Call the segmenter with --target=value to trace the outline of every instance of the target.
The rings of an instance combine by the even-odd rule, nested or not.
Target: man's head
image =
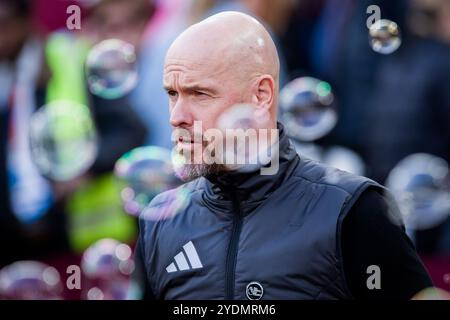
[[[31,8],[30,1],[24,0],[0,0],[0,60],[15,60],[31,31]]]
[[[94,42],[98,42],[106,39],[115,38],[125,41],[139,48],[145,29],[152,16],[154,8],[153,1],[147,0],[102,0],[89,9],[86,27],[87,34],[91,37]]]
[[[276,48],[269,34],[259,22],[250,16],[236,12],[222,12],[190,27],[177,38],[168,51],[164,68],[164,86],[169,96],[170,122],[174,130],[185,129],[192,133],[195,121],[201,121],[203,132],[209,129],[216,128],[218,119],[226,110],[239,103],[251,104],[259,114],[266,113],[270,119],[267,123],[266,129],[276,128],[277,105],[279,85],[279,60]],[[223,166],[201,164],[184,166],[179,174],[181,178],[187,180],[223,170]],[[178,146],[185,151],[205,147],[205,143],[194,143],[187,141],[178,141]]]
[[[276,0],[278,1],[270,0],[240,0],[250,11],[267,23],[270,27],[276,34],[281,35],[285,32],[288,24],[292,15],[297,7],[301,2],[298,0]]]
[[[432,37],[437,38],[447,43],[450,43],[450,1],[446,0],[413,0],[410,6],[409,23],[413,32],[424,37]]]

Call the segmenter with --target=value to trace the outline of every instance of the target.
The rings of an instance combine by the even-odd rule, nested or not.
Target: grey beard
[[[184,182],[188,182],[203,176],[204,177],[214,174],[218,173],[225,170],[225,166],[218,164],[187,164],[182,166],[176,170],[175,175]]]

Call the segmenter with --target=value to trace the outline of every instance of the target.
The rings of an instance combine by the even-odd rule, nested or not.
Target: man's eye
[[[204,92],[198,91],[196,91],[194,92],[196,96],[206,96],[208,95]]]
[[[173,90],[170,90],[167,92],[169,96],[174,97],[177,95],[177,92]]]

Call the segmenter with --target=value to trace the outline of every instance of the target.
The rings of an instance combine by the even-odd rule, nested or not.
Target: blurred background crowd
[[[62,297],[66,299],[120,297],[115,295],[107,296],[98,284],[91,291],[67,290],[65,283],[67,265],[83,265],[83,259],[91,258],[83,270],[88,279],[97,272],[110,273],[106,265],[116,258],[124,275],[130,273],[131,251],[137,236],[136,216],[140,207],[150,200],[152,194],[138,194],[145,186],[135,186],[147,178],[166,187],[178,184],[168,178],[163,183],[141,168],[146,164],[161,173],[169,160],[165,150],[172,148],[167,94],[162,87],[163,64],[166,51],[173,40],[186,27],[214,13],[230,10],[241,11],[255,16],[269,28],[278,48],[281,62],[280,87],[297,95],[311,104],[312,97],[304,93],[320,83],[320,97],[333,95],[329,101],[318,100],[319,107],[306,120],[287,103],[281,110],[294,116],[279,115],[288,122],[300,118],[290,129],[300,156],[307,156],[368,177],[414,198],[413,219],[407,229],[437,286],[450,290],[450,177],[447,163],[450,157],[450,0],[78,0],[0,0],[0,269],[18,261],[38,261],[45,264],[23,265],[24,270],[43,270],[49,279],[49,266],[58,273],[64,288]],[[389,41],[396,40],[399,46],[387,54],[376,52],[369,38],[367,7],[374,5],[380,8],[381,18],[396,22],[397,33],[391,32]],[[71,4],[81,8],[80,28],[69,29],[67,21],[74,11],[66,11]],[[116,74],[108,73],[107,84],[103,78],[108,59],[119,64]],[[322,127],[305,137],[301,126],[309,126],[308,121]],[[5,268],[0,279],[16,276],[20,272]],[[164,188],[151,186],[153,193]],[[80,132],[76,120],[84,129]]]

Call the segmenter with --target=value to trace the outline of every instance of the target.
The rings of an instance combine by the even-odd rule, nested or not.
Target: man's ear
[[[269,75],[262,75],[256,79],[254,90],[253,103],[260,108],[266,109],[268,112],[274,101],[275,91],[275,82],[273,78]]]

